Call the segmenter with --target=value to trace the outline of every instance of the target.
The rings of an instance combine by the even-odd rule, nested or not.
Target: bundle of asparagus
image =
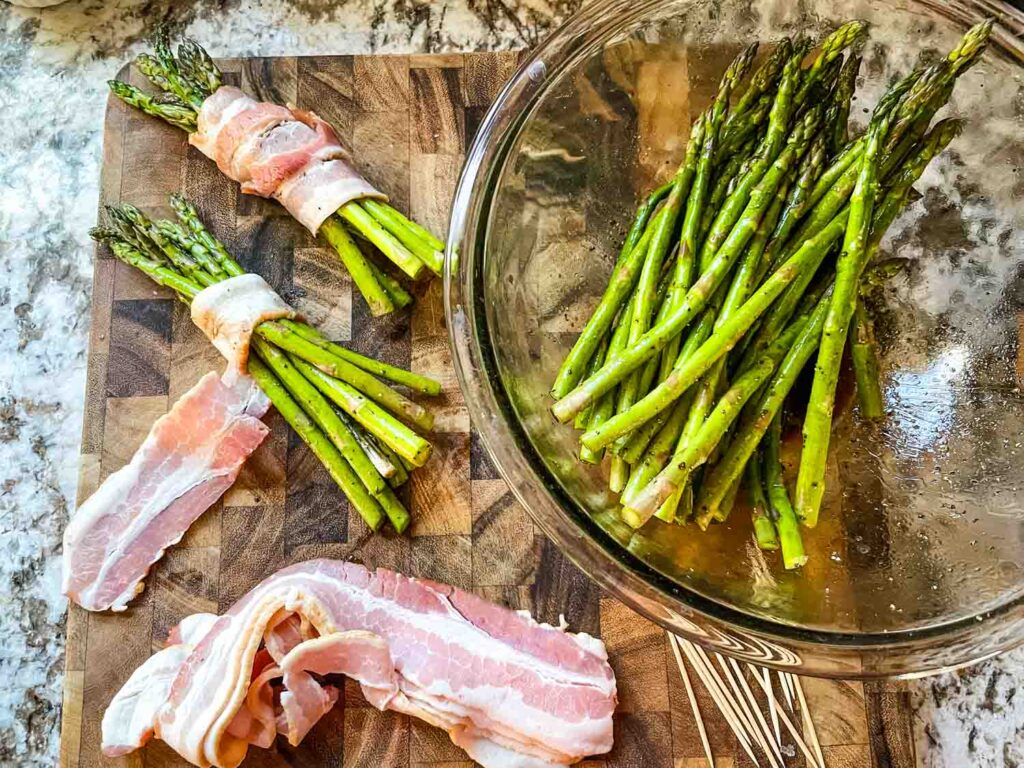
[[[814,56],[806,39],[782,40],[752,75],[738,100],[732,96],[751,68],[757,45],[745,49],[726,70],[713,104],[695,121],[685,157],[671,181],[652,192],[638,209],[603,297],[560,369],[552,389],[555,418],[584,430],[579,458],[593,464],[610,455],[610,488],[621,495],[622,519],[637,528],[655,515],[665,522],[694,520],[702,527],[727,519],[741,484],[747,489],[756,541],[764,549],[780,549],[786,569],[806,562],[799,524],[814,527],[818,518],[837,385],[848,335],[862,417],[881,418],[884,408],[870,318],[861,299],[861,288],[892,271],[888,265],[873,265],[882,235],[907,203],[912,186],[927,165],[961,130],[958,120],[931,121],[949,98],[957,78],[978,59],[988,42],[991,21],[972,27],[945,60],[913,72],[891,86],[874,109],[864,136],[848,138],[848,120],[867,26],[853,20],[826,37]],[[786,410],[795,415],[805,410],[801,459],[793,504],[783,478],[780,445]],[[804,366],[817,353],[810,399],[802,405],[789,396]]]
[[[440,276],[443,260],[444,243],[424,228],[406,217],[385,201],[364,196],[347,202],[312,230],[319,232],[336,251],[374,315],[381,315],[411,304],[412,297],[399,281],[366,256],[350,235],[350,231],[375,248],[410,278],[417,279],[425,268]],[[154,54],[141,54],[133,61],[137,68],[162,94],[153,96],[125,82],[112,80],[108,83],[112,92],[127,104],[193,134],[200,128],[203,105],[222,85],[222,74],[207,52],[193,40],[185,39],[173,55],[166,30],[160,30],[156,37]],[[295,171],[295,149],[311,150],[310,158],[317,159],[317,153],[323,154],[322,135],[308,131],[317,141],[306,147],[295,146],[295,133],[288,134],[286,126],[282,155],[289,171]],[[251,120],[247,128],[256,131],[255,140],[277,147],[279,139],[272,136],[273,131],[283,125],[272,113],[266,122]],[[235,137],[245,139],[238,154],[252,153],[252,147],[245,144],[250,137]],[[243,122],[248,118],[239,112],[236,116]]]
[[[322,463],[370,528],[377,531],[386,517],[399,533],[407,528],[410,516],[393,490],[407,480],[409,472],[427,462],[432,445],[416,431],[429,432],[434,422],[430,412],[381,380],[386,380],[426,395],[438,395],[442,389],[436,381],[359,354],[331,341],[303,321],[283,318],[261,322],[254,331],[248,371],[281,414]],[[152,221],[132,205],[108,207],[109,226],[94,228],[90,234],[97,241],[107,243],[118,259],[145,272],[154,281],[173,290],[186,305],[205,288],[246,272],[200,221],[196,209],[179,195],[170,199],[179,221]]]

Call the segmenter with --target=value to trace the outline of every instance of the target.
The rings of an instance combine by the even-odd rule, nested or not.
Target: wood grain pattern
[[[274,413],[266,418],[272,434],[251,457],[234,486],[153,569],[143,593],[123,615],[93,615],[73,607],[69,612],[61,765],[78,768],[113,765],[179,768],[185,763],[159,741],[128,757],[108,761],[99,755],[99,724],[110,697],[139,663],[164,643],[169,628],[190,612],[224,610],[260,580],[287,564],[313,557],[346,558],[452,583],[546,621],[604,637],[620,686],[614,752],[582,764],[587,768],[706,768],[690,708],[665,636],[658,627],[606,595],[541,534],[494,469],[470,422],[452,370],[439,281],[417,286],[415,307],[384,318],[371,318],[331,250],[317,242],[273,203],[243,195],[206,158],[188,147],[183,134],[112,102],[107,113],[100,204],[127,201],[164,216],[169,192],[182,191],[246,267],[261,274],[329,335],[360,351],[441,379],[446,395],[431,404],[437,416],[436,455],[403,492],[415,519],[408,536],[372,535],[309,452]],[[335,123],[370,177],[423,224],[443,235],[451,198],[467,147],[488,106],[521,58],[517,52],[428,56],[344,56],[226,61],[226,80],[264,98],[293,101]],[[106,475],[127,462],[155,419],[206,371],[222,366],[220,359],[169,293],[97,250],[79,495],[84,500]],[[272,751],[251,750],[246,766],[366,766],[370,768],[468,768],[472,765],[439,729],[371,708],[350,682],[333,710],[296,749],[279,742]],[[898,689],[865,689],[859,684],[809,681],[805,684],[830,768],[909,765],[908,705]],[[708,50],[652,63],[641,77],[653,87],[673,90],[672,101],[638,99],[636,126],[648,153],[640,171],[653,178],[679,147],[677,112],[694,116],[713,95],[717,80],[705,73],[720,69],[735,51]],[[712,701],[694,678],[719,768],[751,766]],[[560,221],[567,238],[578,236],[585,221]],[[537,243],[556,257],[559,243]]]

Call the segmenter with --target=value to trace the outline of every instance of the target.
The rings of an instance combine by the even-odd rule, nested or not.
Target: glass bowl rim
[[[793,653],[766,654],[761,645],[796,650],[801,673],[840,677],[919,676],[983,660],[1024,642],[1024,592],[1010,596],[1003,603],[976,614],[889,632],[857,632],[809,628],[746,612],[670,579],[627,551],[566,493],[534,451],[500,381],[483,307],[482,270],[478,268],[487,231],[486,215],[493,199],[494,181],[521,129],[559,75],[594,53],[623,30],[641,23],[651,11],[667,6],[662,0],[597,0],[571,17],[528,54],[487,111],[468,150],[452,203],[443,279],[445,314],[456,374],[470,417],[496,470],[547,537],[594,582],[623,603],[667,629],[722,652],[786,669],[795,665],[785,662]],[[914,0],[965,27],[988,16],[998,18],[989,50],[1010,49],[1024,62],[1024,13],[999,0],[962,0],[956,3]],[[895,654],[895,663],[879,665],[878,671],[834,670],[830,656],[863,654]],[[1010,630],[988,645],[976,645],[976,634],[981,627]],[[953,653],[932,654],[942,644]]]

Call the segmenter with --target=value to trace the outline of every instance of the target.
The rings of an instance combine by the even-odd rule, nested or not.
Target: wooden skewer
[[[759,703],[750,687],[740,666],[734,659],[730,658],[729,663],[761,728],[764,734],[766,743],[771,745],[779,768],[783,768],[784,759],[782,755],[779,739],[772,739],[772,734],[761,710]]]
[[[764,750],[764,746],[760,742],[753,719],[741,697],[738,687],[732,679],[724,659],[718,654],[712,654],[721,668],[721,673],[716,673],[721,681],[723,689],[728,693],[725,684],[727,682],[731,691],[730,698],[738,715],[745,725],[747,734],[752,736],[759,746]],[[710,659],[706,659],[708,663],[713,668]]]
[[[715,763],[703,720],[689,676],[679,646],[679,641],[674,634],[668,633],[670,643],[693,713],[703,748],[710,768],[715,768]]]
[[[700,655],[700,649],[688,641],[680,639],[681,647],[725,719],[732,729],[737,738],[739,743],[753,763],[758,766],[760,765],[754,754],[744,725],[738,716],[724,691],[719,686],[720,682],[710,665],[706,666]]]
[[[796,743],[804,754],[808,762],[813,766],[819,766],[819,768],[824,768],[824,766],[820,766],[815,755],[812,752],[783,709],[780,707],[778,711],[780,718],[793,738]],[[773,697],[769,689],[760,678],[755,676],[755,679],[766,695]]]
[[[781,752],[776,756],[776,745],[769,746],[766,736],[770,739],[766,723],[763,732],[758,728],[758,719],[761,715],[759,706],[752,696],[745,697],[736,681],[735,681],[725,658],[719,654],[714,654],[717,661],[722,670],[723,674],[734,694],[738,703],[744,714],[748,727],[753,734],[759,745],[768,758],[770,763],[776,768],[784,768],[781,764]],[[760,718],[761,724],[764,718]],[[756,717],[753,711],[756,710]]]
[[[777,709],[777,703],[773,695],[768,696],[769,710],[775,737],[776,743],[781,745],[781,739],[780,726]],[[755,666],[747,664],[753,674],[757,675],[759,672],[763,673],[763,679],[769,691],[772,691],[771,672],[767,667],[759,670]]]
[[[824,768],[825,763],[823,754],[812,718],[806,700],[802,685],[798,676],[794,676],[793,679],[797,696],[799,701],[804,724],[805,734],[809,739],[814,750],[818,758],[818,765]]]
[[[749,747],[750,741],[745,724],[740,717],[723,684],[716,672],[699,653],[698,647],[680,639],[680,646],[703,683],[717,706],[742,744]]]
[[[791,713],[795,714],[793,698],[789,680],[789,673],[785,672],[777,672],[779,680],[787,706]]]
[[[757,759],[751,754],[753,745],[751,728],[740,710],[738,701],[734,698],[721,675],[712,663],[707,653],[700,646],[692,645],[691,649],[706,677],[711,680],[720,699],[728,708],[733,720],[740,728],[733,727],[738,737],[753,761],[757,764]]]

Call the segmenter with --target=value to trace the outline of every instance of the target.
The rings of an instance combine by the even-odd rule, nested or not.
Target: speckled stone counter
[[[0,766],[55,766],[60,717],[64,600],[59,593],[59,539],[74,502],[82,413],[92,249],[86,232],[95,222],[106,79],[137,51],[158,22],[166,21],[202,40],[214,56],[500,48],[531,46],[578,5],[578,0],[365,0],[331,3],[308,0],[71,0],[60,7],[36,12],[0,5],[0,336],[0,681]],[[1024,675],[1024,652],[1018,652],[963,673],[912,684],[920,764],[932,768],[1024,766],[1024,695],[1017,695],[1017,679]]]

